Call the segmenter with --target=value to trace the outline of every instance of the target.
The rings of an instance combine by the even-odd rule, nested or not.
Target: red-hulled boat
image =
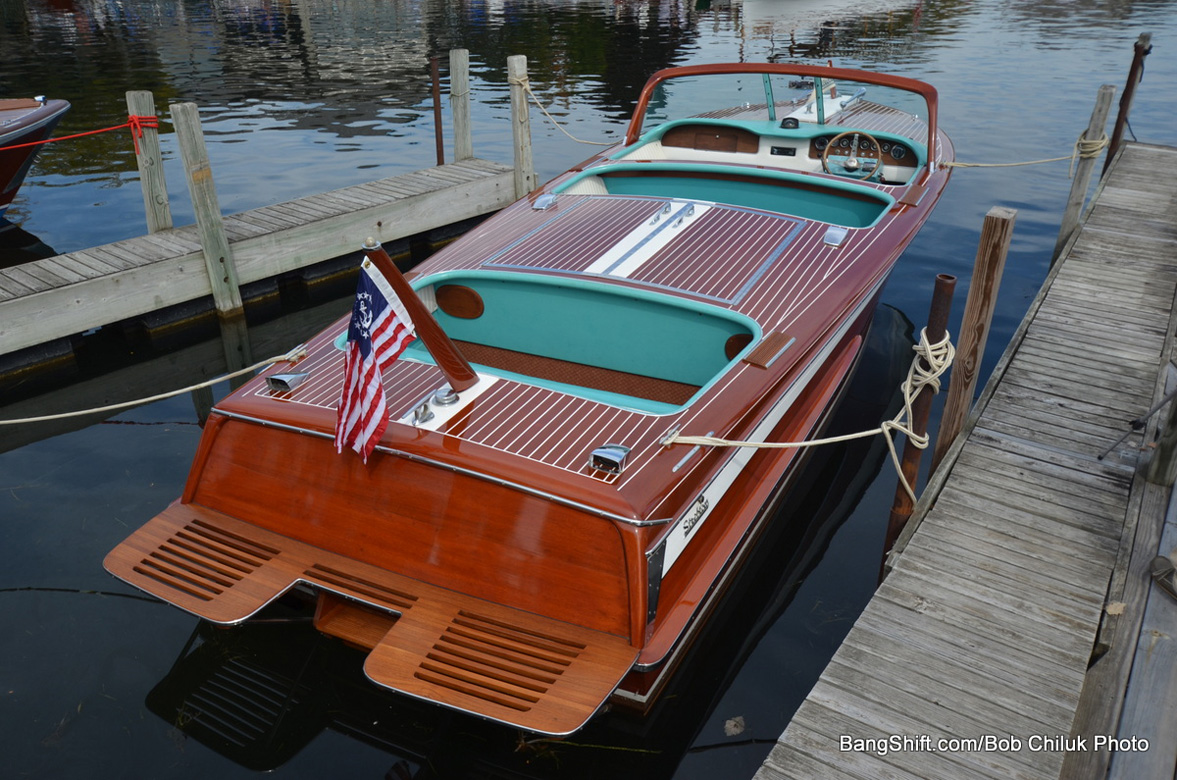
[[[66,100],[27,99],[0,99],[0,218],[4,215],[28,172],[40,147],[37,143],[48,138],[60,119],[71,106]]]
[[[316,627],[369,651],[364,667],[372,681],[402,693],[537,732],[562,735],[578,729],[609,699],[641,706],[651,701],[749,551],[798,467],[797,449],[732,449],[676,443],[675,435],[706,435],[748,441],[798,441],[816,437],[855,363],[880,290],[897,258],[927,218],[948,180],[952,144],[938,131],[936,90],[912,79],[843,69],[771,63],[685,67],[658,72],[645,87],[624,141],[547,184],[423,263],[408,284],[375,247],[366,265],[353,315],[309,341],[305,358],[274,366],[218,404],[208,422],[183,496],[107,556],[111,573],[200,617],[225,625],[245,621],[285,592],[314,594]],[[382,381],[362,382],[367,349],[383,367]],[[376,325],[410,320],[416,339]],[[370,433],[374,449],[366,459],[352,452]],[[408,345],[395,360],[385,350],[402,339]]]

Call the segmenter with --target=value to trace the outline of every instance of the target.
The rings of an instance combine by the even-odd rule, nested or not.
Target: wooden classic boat
[[[71,106],[66,100],[28,99],[0,99],[0,218],[4,215],[28,172],[40,147],[37,143],[48,138],[60,119]]]
[[[407,283],[377,247],[367,255],[384,273],[363,270],[354,314],[307,342],[305,357],[277,364],[219,403],[207,423],[183,496],[109,554],[105,565],[116,576],[211,622],[238,624],[289,591],[314,596],[317,628],[367,650],[365,672],[375,682],[399,692],[535,732],[570,734],[608,701],[649,706],[749,551],[798,470],[798,449],[725,448],[676,443],[675,435],[708,435],[746,441],[801,441],[816,437],[855,363],[881,289],[896,259],[927,218],[948,180],[952,145],[937,129],[935,89],[912,79],[844,69],[745,63],[660,70],[645,86],[624,141],[548,183],[427,260]],[[364,336],[372,300],[399,299],[417,332],[373,384],[352,384],[353,357],[397,335]],[[384,410],[357,401],[374,387],[383,392]],[[371,454],[354,435],[361,427],[372,435]],[[876,102],[875,90],[897,102]]]

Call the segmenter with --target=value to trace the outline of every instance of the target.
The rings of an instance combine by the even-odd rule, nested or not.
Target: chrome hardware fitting
[[[414,409],[412,416],[413,425],[419,425],[429,421],[435,416],[430,407],[428,402],[424,402]]]
[[[273,392],[289,392],[293,390],[298,386],[309,376],[309,372],[303,372],[299,373],[291,373],[275,374],[267,377],[266,381],[268,389]]]
[[[623,470],[630,448],[619,444],[606,444],[593,450],[590,455],[589,464],[591,468],[613,474],[619,474]]]

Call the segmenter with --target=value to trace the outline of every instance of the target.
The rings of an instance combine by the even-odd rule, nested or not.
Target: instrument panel
[[[888,140],[880,139],[878,146],[864,135],[857,136],[857,156],[872,159],[882,158],[884,165],[903,165],[910,166],[915,164],[915,155],[913,150],[905,144]],[[832,140],[838,137],[838,133],[815,137],[810,143],[809,158],[820,159]],[[838,138],[836,147],[830,152],[831,155],[850,156],[854,150],[855,133],[851,132]]]

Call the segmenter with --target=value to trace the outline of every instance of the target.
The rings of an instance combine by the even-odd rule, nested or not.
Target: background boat
[[[58,99],[48,100],[43,98],[27,99],[0,99],[0,219],[2,219],[9,205],[15,197],[35,159],[40,148],[40,142],[48,138],[70,105],[67,101]]]

